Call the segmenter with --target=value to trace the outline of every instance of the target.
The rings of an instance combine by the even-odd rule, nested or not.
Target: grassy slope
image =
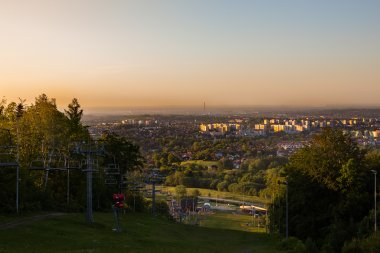
[[[95,218],[96,223],[92,225],[84,224],[84,218],[82,214],[71,214],[6,230],[0,230],[0,253],[25,252],[89,252],[93,253],[104,252],[150,252],[154,253],[167,252],[208,252],[278,252],[273,249],[273,241],[266,235],[238,231],[201,227],[197,227],[173,223],[161,218],[154,218],[145,214],[128,214],[122,217],[124,232],[117,234],[112,231],[113,223],[112,214],[96,213]],[[216,226],[211,222],[211,227]]]
[[[221,229],[225,229],[227,228],[233,230],[243,231],[248,232],[256,232],[265,233],[265,228],[261,226],[262,227],[257,227],[258,219],[246,214],[241,215],[225,212],[216,212],[215,214],[209,215],[205,217],[201,217],[200,221],[200,225],[205,227]]]
[[[28,213],[23,213],[16,215],[18,214],[9,214],[3,215],[5,214],[0,214],[0,224],[14,221],[22,219],[26,219],[26,218],[38,215],[42,215],[49,214],[49,212],[26,212]]]

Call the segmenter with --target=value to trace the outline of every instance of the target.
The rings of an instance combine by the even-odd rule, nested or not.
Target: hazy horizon
[[[351,105],[337,106],[333,105],[319,106],[293,106],[289,105],[285,106],[272,106],[268,105],[266,106],[254,105],[250,106],[245,105],[241,106],[216,106],[206,107],[206,111],[200,106],[168,106],[160,107],[158,106],[154,107],[150,106],[134,107],[94,107],[84,108],[84,112],[85,116],[120,115],[159,114],[209,114],[207,113],[215,114],[237,113],[248,114],[252,113],[275,112],[313,111],[336,110],[371,110],[376,109],[380,110],[380,106],[369,106]]]
[[[204,100],[208,107],[252,107],[257,106],[288,107],[380,107],[380,49],[380,1],[371,0],[363,1],[273,1],[224,0],[214,1],[128,0],[124,1],[82,0],[77,1],[20,0],[0,2],[0,27],[4,38],[0,43],[0,96],[12,101],[18,101],[19,97],[27,100],[27,104],[33,103],[36,96],[45,93],[52,98],[56,98],[60,108],[66,107],[75,96],[84,108],[90,111],[94,108],[167,108],[171,106],[185,108],[203,107]]]

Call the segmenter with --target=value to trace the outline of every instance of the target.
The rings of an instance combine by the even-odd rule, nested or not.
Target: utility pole
[[[371,170],[371,171],[374,175],[374,231],[376,234],[377,230],[377,188],[376,190],[377,186],[377,171],[375,170]]]
[[[16,165],[17,163],[16,172],[16,212],[18,215],[19,211],[19,167],[20,169],[19,162],[19,123],[18,123],[19,121],[17,117],[16,128],[16,135],[17,141],[16,148],[17,146],[16,155]]]
[[[154,179],[152,182],[152,214],[155,215],[155,208],[156,210],[155,203],[155,191],[156,193],[155,188],[155,183],[156,183]]]
[[[94,160],[92,156],[92,155],[96,156],[102,153],[102,149],[101,149],[97,146],[97,142],[95,140],[95,143],[84,143],[83,147],[79,147],[79,153],[86,154],[86,161],[87,165],[85,170],[86,174],[86,194],[87,194],[86,198],[87,202],[86,215],[86,219],[87,223],[91,223],[90,224],[94,222],[93,215],[93,176],[94,168],[93,170]]]
[[[162,179],[159,174],[158,171],[158,169],[153,169],[153,170],[148,177],[147,183],[150,184],[152,184],[152,214],[155,215],[156,208],[156,204],[155,202],[156,198],[155,193],[156,195],[156,188],[155,190],[156,183],[158,183],[162,181]]]
[[[288,239],[288,233],[289,231],[288,224],[289,226],[288,221],[289,215],[287,214],[289,214],[288,210],[289,212],[288,199],[288,183],[289,182],[285,181],[286,187],[286,239]]]
[[[67,207],[69,207],[70,201],[70,169],[67,169]]]
[[[289,230],[288,227],[289,224],[288,223],[289,214],[288,197],[288,182],[286,181],[282,182],[278,181],[278,184],[282,184],[286,186],[286,239],[288,239]]]
[[[92,223],[94,222],[93,218],[92,201],[92,184],[93,174],[92,161],[90,152],[88,152],[87,155],[87,167],[86,176],[87,202],[86,219],[87,223]]]

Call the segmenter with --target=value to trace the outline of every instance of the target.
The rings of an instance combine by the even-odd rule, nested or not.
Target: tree
[[[230,159],[226,158],[221,158],[219,161],[224,169],[233,169],[233,163]]]
[[[20,181],[20,209],[36,210],[43,208],[47,210],[52,209],[62,209],[66,208],[66,177],[63,172],[42,170],[48,166],[56,167],[61,160],[63,165],[63,159],[69,155],[70,131],[70,126],[68,118],[61,112],[57,108],[55,99],[51,99],[45,94],[36,97],[34,104],[28,106],[24,105],[25,101],[21,99],[18,103],[10,102],[7,106],[4,99],[0,104],[2,110],[0,120],[0,126],[10,130],[13,145],[18,144],[21,180]],[[1,179],[7,180],[7,184],[0,182],[3,188],[1,189],[4,206],[9,206],[13,207],[13,196],[14,192],[13,187],[8,189],[7,185],[15,180],[15,170],[12,168],[2,171]],[[73,172],[70,177],[70,181],[72,182],[71,203],[79,209],[82,207],[79,201],[82,199],[81,194],[84,191],[79,191],[83,174],[80,172]],[[43,169],[38,171],[28,169],[33,166]],[[72,188],[77,188],[77,191]],[[7,203],[8,200],[12,202]]]
[[[348,134],[344,134],[341,130],[335,130],[327,127],[320,135],[316,135],[312,141],[311,144],[295,154],[291,159],[289,169],[295,168],[311,178],[314,181],[321,184],[334,191],[338,191],[352,186],[352,183],[347,182],[348,178],[344,179],[351,170],[356,168],[358,174],[360,172],[361,164],[364,156],[364,152],[360,150],[356,143],[355,144]],[[349,166],[349,168],[344,166]]]
[[[192,198],[193,197],[197,197],[201,195],[200,191],[197,189],[193,189],[191,193]]]
[[[144,163],[144,159],[141,154],[139,146],[136,145],[129,141],[125,137],[121,137],[114,133],[107,132],[102,135],[101,139],[104,143],[104,147],[106,152],[104,159],[105,164],[118,164],[121,170],[121,173],[124,174],[128,171],[132,171],[142,169]]]
[[[314,136],[309,145],[295,153],[290,159],[285,168],[286,177],[289,193],[289,234],[304,239],[310,237],[317,242],[330,241],[335,251],[339,251],[345,240],[349,239],[356,233],[355,227],[371,208],[370,194],[367,182],[369,176],[368,169],[365,165],[364,160],[365,151],[361,150],[348,134],[344,134],[341,130],[326,128],[318,135]],[[274,202],[275,207],[271,219],[275,226],[281,228],[284,221],[285,191],[284,187]]]
[[[183,185],[177,185],[175,188],[176,195],[178,198],[182,198],[186,196],[187,194],[187,190],[185,186]]]
[[[81,108],[81,107],[77,99],[75,97],[70,104],[68,106],[68,110],[64,110],[66,115],[70,121],[71,125],[74,127],[78,127],[80,124],[83,114],[83,110],[79,108]]]
[[[168,156],[167,161],[168,159],[168,164],[172,164],[180,161],[180,159],[172,153],[169,153]]]

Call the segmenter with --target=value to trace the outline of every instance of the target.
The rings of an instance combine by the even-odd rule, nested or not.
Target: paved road
[[[16,227],[23,225],[32,223],[38,221],[47,219],[55,217],[60,217],[58,216],[67,215],[64,213],[50,213],[48,214],[36,215],[34,216],[22,218],[8,222],[4,223],[0,223],[0,230],[3,230]]]

